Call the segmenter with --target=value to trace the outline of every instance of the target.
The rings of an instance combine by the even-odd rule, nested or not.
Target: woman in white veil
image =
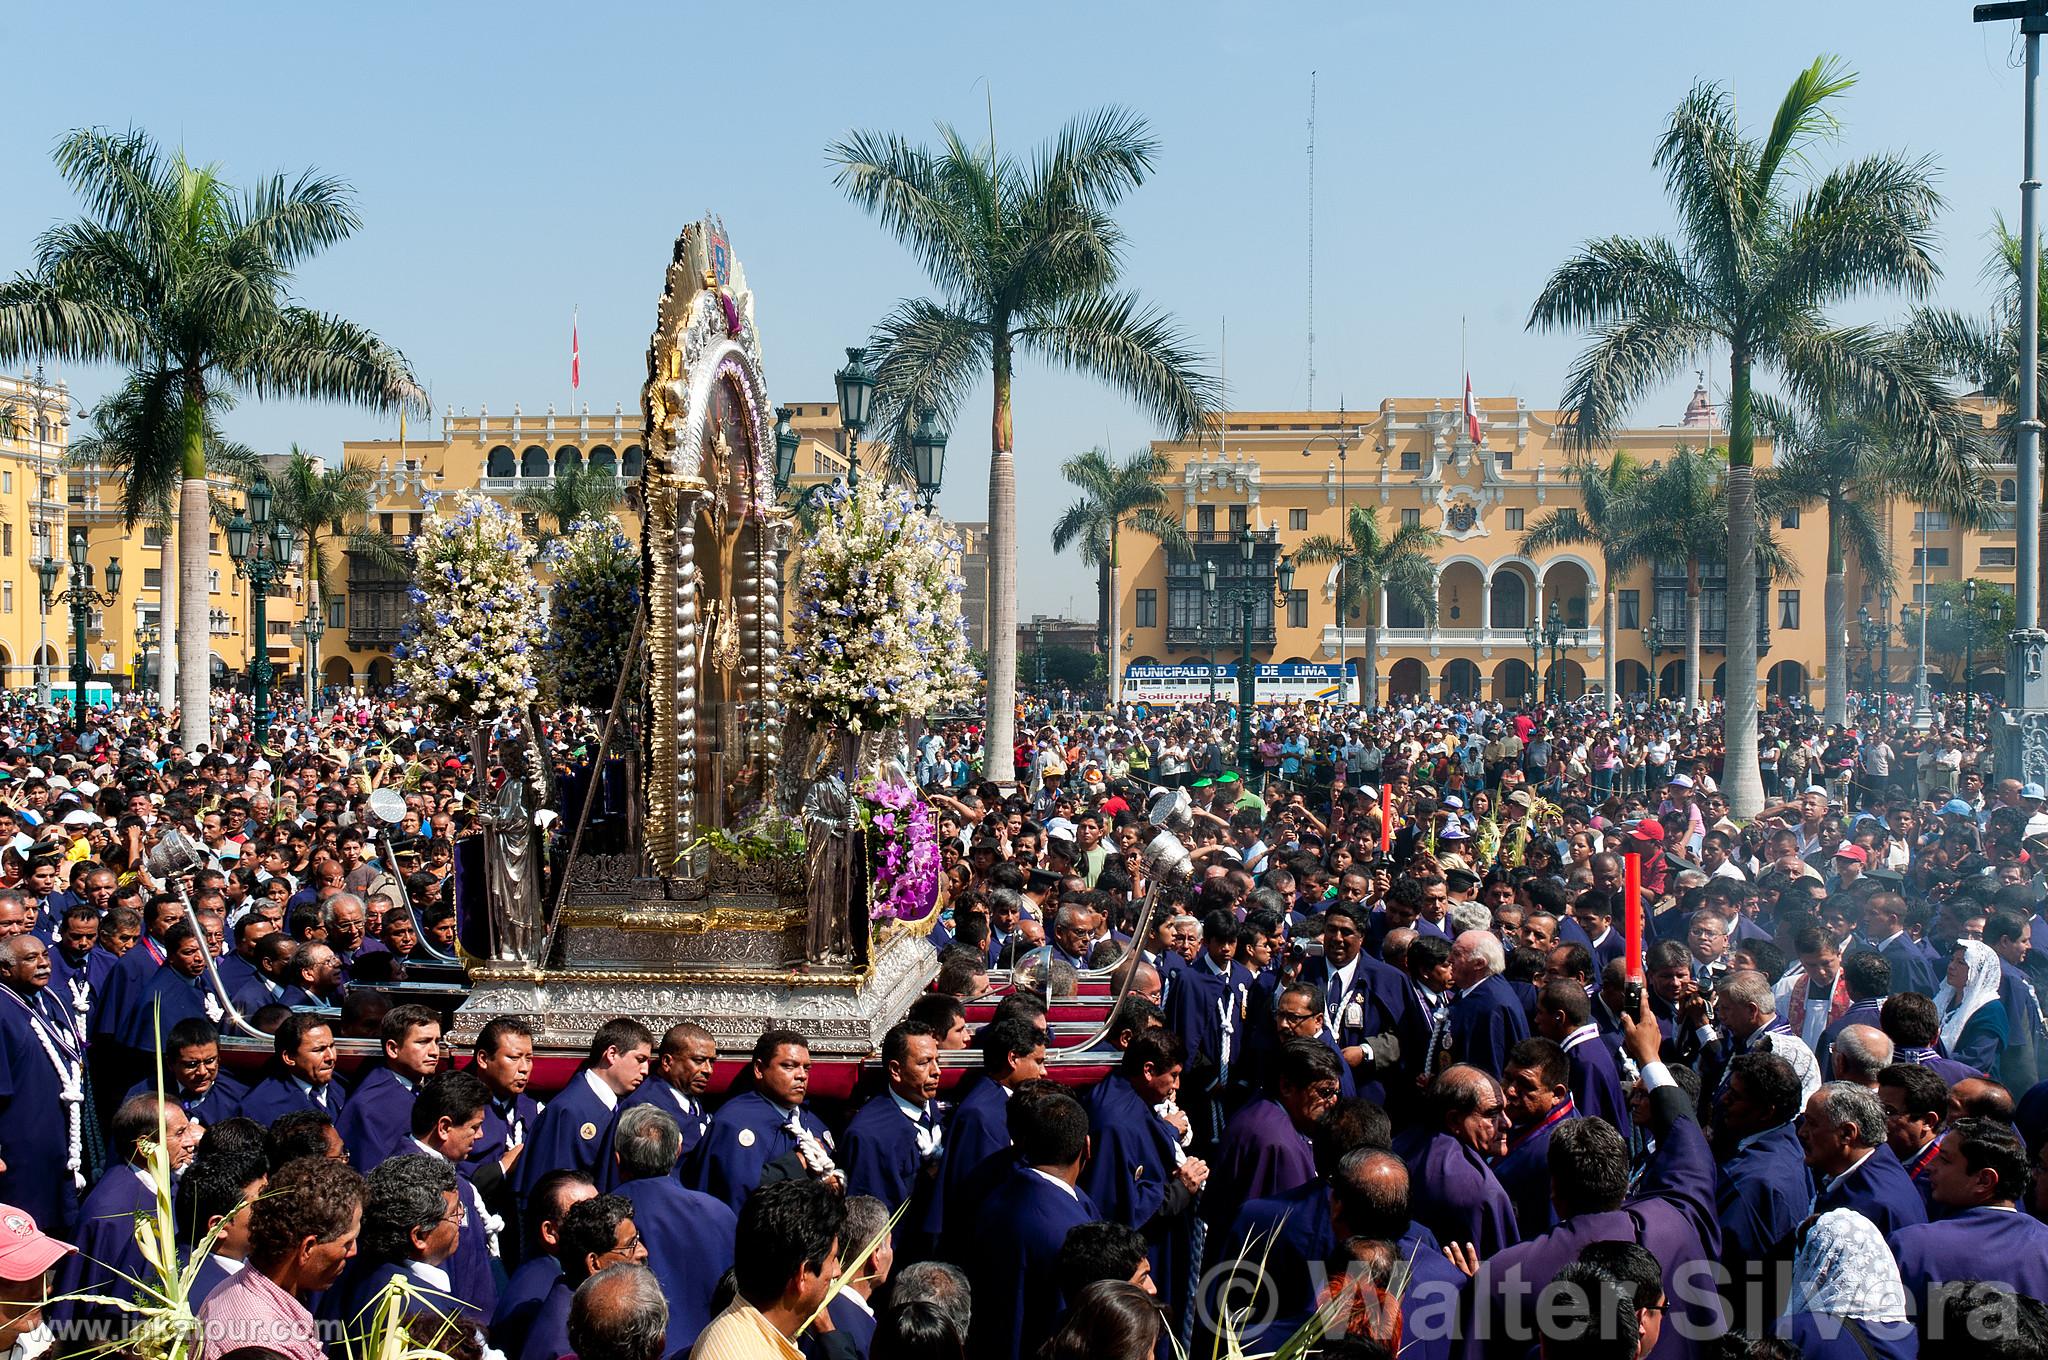
[[[1907,1314],[1905,1289],[1892,1253],[1872,1221],[1851,1209],[1834,1209],[1818,1217],[1807,1232],[1794,1258],[1788,1306],[1776,1329],[1779,1336],[1793,1344],[1804,1360],[1912,1360],[1917,1354],[1917,1336]]]
[[[2008,1018],[2000,994],[2002,975],[1998,954],[1981,941],[1959,940],[1948,964],[1946,979],[1934,998],[1944,1046],[1950,1058],[1988,1074],[1996,1074],[2009,1036]]]

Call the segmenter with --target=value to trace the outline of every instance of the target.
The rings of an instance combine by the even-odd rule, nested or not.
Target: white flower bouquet
[[[534,570],[534,549],[522,538],[516,518],[493,500],[471,492],[454,499],[451,508],[431,500],[421,528],[409,544],[415,560],[414,584],[409,593],[415,611],[396,653],[396,679],[403,692],[441,718],[487,721],[523,710],[538,694],[537,665],[546,633],[546,596]]]
[[[625,651],[632,632],[624,624],[636,617],[640,606],[641,557],[614,517],[579,521],[546,548],[542,558],[554,576],[546,651],[554,687],[562,701],[604,711],[612,704],[623,668],[630,662]]]
[[[820,726],[836,725],[856,734],[897,725],[971,693],[978,677],[970,663],[962,610],[961,541],[940,521],[918,509],[909,495],[870,477],[853,490],[836,483],[829,494],[826,515],[803,547],[795,569],[796,600],[782,694],[794,711]]]

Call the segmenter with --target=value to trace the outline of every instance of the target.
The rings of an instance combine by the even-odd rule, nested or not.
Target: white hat
[[[72,810],[64,815],[61,823],[65,826],[81,826],[99,824],[102,820],[101,816],[81,808]]]
[[[95,797],[100,790],[98,785],[88,780],[82,780],[73,786],[75,792],[87,798]]]

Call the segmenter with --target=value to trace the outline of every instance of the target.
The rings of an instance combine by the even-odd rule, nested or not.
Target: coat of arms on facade
[[[1452,502],[1445,507],[1445,524],[1448,531],[1457,534],[1469,533],[1476,527],[1478,520],[1478,506],[1471,500],[1462,498]]]

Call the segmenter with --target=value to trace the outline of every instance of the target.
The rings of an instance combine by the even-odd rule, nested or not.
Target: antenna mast
[[[1307,408],[1314,411],[1315,351],[1314,307],[1315,231],[1315,187],[1314,182],[1316,127],[1316,72],[1312,69],[1308,118],[1307,169],[1308,209],[1307,228]]]

